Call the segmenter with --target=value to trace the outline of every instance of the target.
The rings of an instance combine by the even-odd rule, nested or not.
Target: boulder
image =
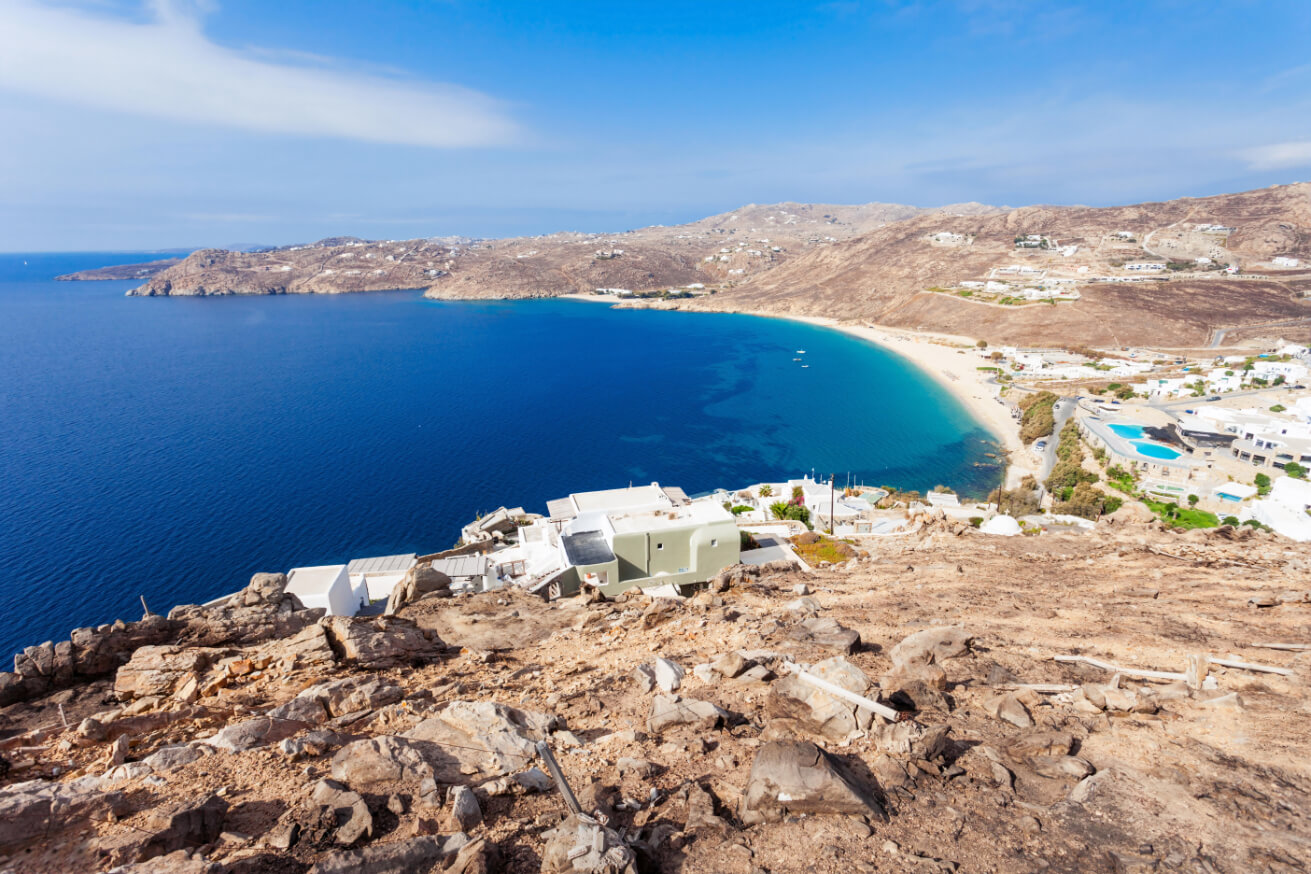
[[[306,688],[289,702],[269,714],[309,722],[320,722],[329,717],[339,717],[346,714],[375,709],[401,701],[404,696],[403,690],[396,684],[369,676],[354,676]]]
[[[403,734],[404,738],[444,745],[447,765],[437,769],[438,779],[446,783],[466,782],[468,776],[494,777],[519,771],[537,756],[536,742],[549,739],[551,732],[564,727],[562,721],[553,715],[523,710],[488,701],[456,701],[448,705],[434,717],[424,720]],[[450,775],[447,769],[452,762],[457,769]]]
[[[542,850],[541,873],[550,874],[637,874],[636,856],[616,831],[606,827],[588,815],[576,814],[568,817],[557,827],[545,835],[545,845]]]
[[[653,667],[647,664],[643,664],[636,667],[633,675],[640,693],[647,694],[651,692],[655,687],[655,672]]]
[[[477,798],[472,790],[463,786],[453,786],[448,790],[447,798],[450,809],[448,815],[451,825],[457,830],[463,832],[469,832],[483,822],[483,814]]]
[[[388,615],[394,614],[408,604],[430,595],[449,597],[452,582],[448,575],[432,567],[431,562],[412,567],[394,587],[384,612]]]
[[[342,747],[332,760],[331,772],[333,779],[351,786],[367,790],[386,788],[399,784],[418,785],[426,778],[433,778],[435,772],[440,770],[453,779],[442,782],[454,782],[462,777],[458,761],[434,744],[397,737],[385,735],[356,741]]]
[[[653,700],[650,714],[647,723],[648,730],[656,733],[675,726],[690,725],[706,730],[722,726],[731,717],[728,712],[709,702],[693,699],[681,699],[675,696],[657,695]]]
[[[712,664],[713,669],[725,678],[732,679],[737,677],[754,664],[737,651],[722,654]]]
[[[842,625],[830,617],[812,617],[803,620],[791,629],[791,637],[798,641],[829,649],[835,649],[847,654],[855,653],[861,647],[861,639],[859,633]]]
[[[872,713],[804,682],[794,674],[789,674],[774,683],[766,703],[766,709],[770,716],[796,720],[800,727],[809,732],[834,740],[844,740],[859,730],[868,729],[872,720]],[[808,672],[855,694],[864,695],[870,686],[870,680],[860,669],[840,655],[815,664]]]
[[[289,737],[310,726],[306,723],[266,716],[262,716],[229,725],[204,741],[219,750],[227,752],[236,752],[274,743]]]
[[[309,802],[311,806],[324,808],[331,813],[335,829],[333,840],[341,846],[351,846],[364,837],[372,836],[374,822],[367,805],[361,796],[334,780],[320,780],[313,788]]]
[[[223,824],[228,808],[227,802],[219,796],[212,794],[199,801],[184,801],[168,805],[153,811],[145,821],[145,829],[150,833],[139,849],[138,859],[145,859],[187,848],[194,848],[216,841],[223,830]]]
[[[468,837],[461,832],[447,837],[427,836],[376,844],[357,849],[334,852],[323,857],[310,869],[309,874],[430,874],[444,870],[468,842]]]
[[[87,776],[65,783],[36,780],[13,784],[0,789],[0,850],[9,853],[33,841],[50,841],[66,830],[81,827],[91,820],[103,818],[106,814],[125,815],[129,810],[127,799],[120,791],[105,792],[101,778]]]
[[[371,670],[410,666],[415,662],[430,657],[445,648],[436,635],[421,629],[413,622],[395,616],[373,617],[356,617],[332,616],[321,621],[332,648],[345,660]]]
[[[905,638],[892,649],[889,654],[894,666],[940,663],[944,659],[961,656],[968,652],[972,637],[962,629],[957,627],[938,627],[920,631]]]
[[[155,772],[164,773],[184,766],[201,758],[203,753],[194,746],[186,744],[178,744],[162,747],[142,760]]]
[[[120,700],[130,700],[146,696],[169,696],[188,680],[196,680],[222,655],[222,651],[207,648],[151,645],[138,648],[127,663],[117,670],[113,690]]]
[[[255,573],[247,586],[238,595],[238,599],[243,606],[277,606],[281,603],[288,581],[286,574],[280,573]]]
[[[265,656],[282,665],[287,670],[318,665],[326,665],[334,663],[336,658],[323,625],[316,623],[307,626],[289,637],[269,642],[259,650],[260,655]]]
[[[1014,694],[1009,692],[1003,694],[990,696],[984,699],[983,704],[984,709],[993,717],[1021,728],[1031,728],[1034,723],[1027,709]]]
[[[685,671],[681,666],[670,660],[663,658],[657,658],[653,666],[655,682],[660,689],[667,694],[671,694],[680,687]]]
[[[753,762],[742,804],[740,820],[747,825],[779,821],[790,814],[840,814],[887,819],[883,809],[870,790],[859,785],[836,760],[810,742],[771,741],[760,748]]]

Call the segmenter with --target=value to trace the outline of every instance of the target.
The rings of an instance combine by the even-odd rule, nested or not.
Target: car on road
[[[1217,396],[1212,396],[1206,399],[1209,401],[1217,401],[1221,400],[1221,396],[1215,395]]]

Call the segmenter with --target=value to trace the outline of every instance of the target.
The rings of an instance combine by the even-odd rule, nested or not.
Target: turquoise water
[[[0,256],[0,565],[7,571],[0,595],[0,651],[66,636],[72,627],[140,616],[139,594],[155,612],[234,591],[258,571],[449,547],[474,515],[506,504],[544,513],[546,501],[572,492],[657,481],[695,493],[808,473],[923,490],[945,483],[968,495],[983,495],[1000,480],[993,439],[933,379],[865,340],[801,323],[744,316],[629,310],[576,301],[436,302],[407,291],[356,295],[152,299],[123,297],[131,282],[53,283],[55,274],[146,255]]]
[[[1171,460],[1179,458],[1182,453],[1162,444],[1144,440],[1135,440],[1130,443],[1140,455],[1156,459]]]
[[[1118,435],[1125,438],[1136,439],[1141,439],[1144,435],[1143,429],[1141,425],[1133,424],[1116,423],[1107,425],[1111,430]]]

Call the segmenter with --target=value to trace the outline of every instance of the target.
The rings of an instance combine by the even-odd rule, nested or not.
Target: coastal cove
[[[996,438],[929,374],[866,339],[800,322],[740,315],[616,309],[576,301],[444,302],[409,291],[323,296],[125,299],[131,281],[54,283],[53,275],[112,262],[103,254],[0,256],[0,396],[7,431],[0,449],[0,556],[9,572],[0,595],[0,645],[7,653],[86,625],[140,616],[139,595],[156,611],[238,590],[254,571],[448,547],[474,514],[505,504],[540,511],[547,500],[573,492],[655,480],[695,493],[808,473],[923,490],[941,483],[981,496],[1001,479]]]

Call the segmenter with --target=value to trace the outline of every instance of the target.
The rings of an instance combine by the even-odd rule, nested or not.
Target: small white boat
[[[793,361],[796,362],[803,360],[800,358],[794,358]]]
[[[806,352],[806,350],[796,350],[797,354],[805,354]]]
[[[803,363],[802,368],[804,369],[809,367],[809,365],[804,365]]]

